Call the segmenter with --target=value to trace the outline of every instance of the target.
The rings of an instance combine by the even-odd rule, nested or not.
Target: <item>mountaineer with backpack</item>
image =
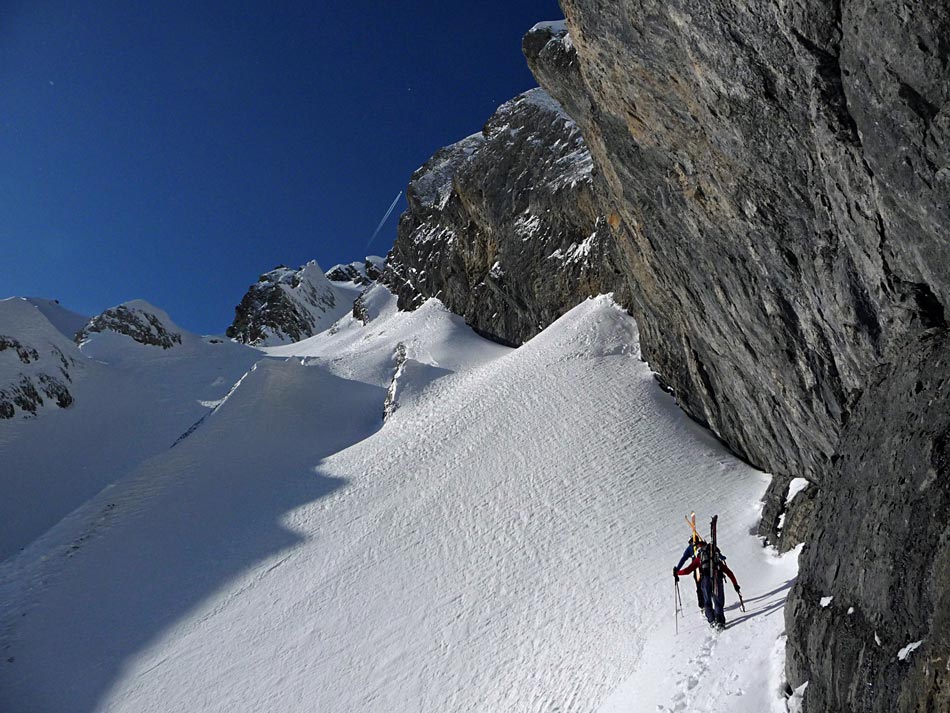
[[[692,534],[688,543],[680,560],[673,569],[675,575],[683,566],[688,561],[692,560],[699,555],[701,548],[705,545],[705,541],[696,534]],[[701,578],[700,574],[697,570],[694,574],[698,607],[704,610],[705,603],[701,583]]]
[[[726,557],[721,552],[716,544],[716,526],[717,516],[712,519],[712,542],[703,542],[687,568],[673,567],[674,578],[678,583],[678,577],[687,575],[697,569],[700,575],[699,588],[703,596],[703,607],[707,620],[711,625],[720,630],[726,626],[723,610],[724,602],[724,584],[726,575],[730,579],[741,602],[741,589],[734,574],[726,563]]]

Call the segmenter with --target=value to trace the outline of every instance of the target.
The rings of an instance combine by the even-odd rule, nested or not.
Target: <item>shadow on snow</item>
[[[290,511],[330,495],[344,486],[346,481],[321,474],[316,467],[323,459],[373,434],[380,428],[385,389],[344,379],[294,361],[264,362],[220,410],[189,438],[139,467],[130,479],[100,495],[84,515],[80,534],[49,553],[39,574],[20,584],[18,604],[6,607],[12,623],[0,673],[0,709],[85,712],[102,709],[109,694],[143,652],[176,626],[187,626],[189,614],[232,581],[259,581],[273,568],[274,555],[293,556],[293,549],[308,538],[284,526],[280,520]]]
[[[787,594],[795,580],[789,579],[782,585],[769,592],[745,600],[746,611],[739,616],[727,622],[727,628],[731,628],[754,617],[770,615],[775,612],[783,609],[786,601]],[[725,611],[739,612],[739,603],[736,602],[725,607]],[[768,601],[764,601],[773,596],[777,598]],[[761,602],[758,606],[749,606]]]

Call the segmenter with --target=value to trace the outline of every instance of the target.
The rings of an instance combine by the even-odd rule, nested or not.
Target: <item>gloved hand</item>
[[[679,577],[677,571],[677,569],[674,565],[673,570],[673,572],[674,580],[678,582]]]
[[[734,587],[737,594],[739,594],[741,593],[741,589],[740,585],[736,584]]]

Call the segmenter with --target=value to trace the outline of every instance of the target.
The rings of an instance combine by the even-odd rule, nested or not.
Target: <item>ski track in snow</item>
[[[0,654],[0,708],[24,711],[42,697],[44,710],[161,711],[591,711],[782,711],[774,651],[783,628],[781,608],[795,560],[775,557],[751,536],[768,478],[735,459],[707,432],[682,414],[639,359],[637,326],[606,297],[585,302],[517,351],[484,342],[434,302],[411,314],[397,313],[379,290],[365,299],[376,317],[366,328],[344,318],[333,334],[274,349],[185,440],[70,516],[20,556],[0,566]],[[690,532],[681,518],[694,509],[704,524],[715,511],[720,515],[720,543],[743,587],[748,613],[726,608],[732,627],[719,634],[707,629],[688,578],[680,578],[685,613],[675,637],[670,567],[678,560]],[[417,366],[401,376],[399,409],[382,426],[382,405],[399,341]],[[159,542],[169,562],[143,560],[134,546]],[[299,479],[306,469],[328,485],[317,491]],[[170,610],[153,617],[139,602]],[[93,622],[72,629],[75,617]]]

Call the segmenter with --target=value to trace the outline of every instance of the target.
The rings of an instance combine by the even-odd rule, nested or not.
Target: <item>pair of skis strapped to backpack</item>
[[[718,515],[714,515],[711,520],[710,530],[711,532],[711,543],[707,546],[710,547],[709,566],[709,575],[712,579],[712,590],[714,595],[718,594],[719,579],[718,575],[719,569],[719,553],[717,545],[717,529]]]
[[[714,515],[711,520],[710,528],[711,536],[711,543],[707,543],[707,548],[711,544],[707,565],[708,569],[707,573],[710,577],[712,581],[713,592],[716,593],[718,588],[718,578],[715,576],[719,569],[719,553],[717,545],[717,529],[718,515]],[[695,524],[696,518],[694,511],[689,516],[685,518],[692,531],[692,535],[694,546],[694,557],[699,555],[699,549],[698,544],[702,539],[698,532]]]
[[[717,542],[717,535],[718,515],[713,515],[710,525],[711,541],[705,545],[708,553],[707,562],[703,563],[707,568],[707,574],[710,575],[713,595],[718,594],[719,579],[717,575],[720,570],[720,555]],[[700,556],[699,543],[703,540],[696,527],[696,515],[693,511],[689,516],[685,516],[685,520],[692,530],[692,538],[694,556]],[[736,593],[739,599],[741,611],[746,612],[743,599],[737,586]],[[678,586],[677,588],[677,612],[680,611],[681,604],[678,600]],[[699,567],[696,571],[696,575],[700,576]]]

